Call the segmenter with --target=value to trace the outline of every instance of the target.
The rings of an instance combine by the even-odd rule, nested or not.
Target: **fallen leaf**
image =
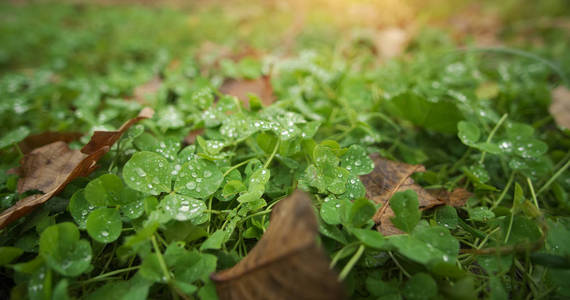
[[[566,86],[560,85],[552,91],[552,101],[549,108],[549,111],[553,117],[557,125],[564,128],[570,129],[570,91]]]
[[[138,116],[124,123],[118,131],[99,131],[95,132],[89,143],[80,150],[73,150],[63,141],[57,141],[40,147],[25,155],[20,162],[20,166],[14,171],[20,176],[17,189],[19,194],[33,190],[38,190],[44,193],[34,195],[21,199],[17,203],[0,214],[0,229],[30,212],[64,189],[67,184],[76,178],[86,176],[96,169],[96,163],[120,137],[122,133],[135,123],[143,119],[151,117],[154,113],[152,109],[144,108]]]
[[[148,98],[147,100],[147,96],[152,95],[157,93],[162,84],[162,80],[160,77],[156,76],[150,80],[143,84],[136,87],[133,91],[133,97],[136,102],[143,104],[147,104]]]
[[[201,128],[199,129],[190,130],[190,131],[186,136],[183,141],[186,145],[190,145],[195,143],[197,137],[203,133],[205,129]]]
[[[444,202],[447,205],[455,207],[464,207],[467,202],[472,195],[473,194],[465,189],[461,188],[457,188],[450,192],[445,189],[428,190],[430,194]]]
[[[411,39],[411,36],[409,32],[401,28],[395,27],[391,27],[380,30],[377,34],[374,42],[376,50],[381,59],[389,59],[400,55],[404,52],[408,45]]]
[[[317,243],[318,225],[309,197],[306,193],[297,190],[293,195],[281,201],[275,208],[272,214],[270,226],[257,244],[245,258],[232,268],[213,274],[210,278],[215,282],[219,298],[223,300],[232,299],[344,299],[344,291],[336,273],[329,268],[329,261],[327,256]]]
[[[264,106],[268,106],[272,104],[276,99],[271,85],[269,76],[263,76],[259,78],[251,80],[241,79],[230,79],[225,81],[220,88],[220,92],[237,97],[239,99],[247,105],[248,105],[249,93],[257,95],[260,99]]]
[[[48,200],[63,189],[69,182],[78,177],[88,176],[96,167],[96,162],[107,152],[109,147],[104,147],[89,155],[82,153],[78,150],[69,149],[68,145],[62,141],[58,141],[53,143],[43,146],[31,152],[22,159],[21,166],[18,170],[21,177],[18,183],[18,192],[21,193],[31,190],[39,190],[45,193],[33,195],[19,200],[16,204],[2,212],[0,215],[0,229],[23,216],[29,213],[35,208]]]
[[[99,148],[113,145],[121,136],[121,135],[133,125],[143,119],[151,118],[154,114],[154,110],[150,108],[146,107],[141,110],[138,116],[125,122],[117,131],[95,131],[91,139],[80,151],[86,154],[91,154],[99,150]]]
[[[68,143],[75,140],[79,139],[83,134],[76,132],[56,132],[48,131],[39,134],[31,135],[27,137],[22,141],[18,145],[21,151],[25,154],[29,153],[33,150],[42,146],[58,141],[62,141]]]
[[[503,26],[500,16],[495,11],[486,10],[484,6],[479,3],[475,3],[468,5],[463,9],[453,14],[449,20],[443,25],[447,28],[452,28],[454,37],[460,41],[464,41],[468,38],[473,38],[477,46],[497,46],[501,44],[500,40],[498,38]]]
[[[383,204],[373,217],[374,222],[378,224],[377,229],[385,236],[404,233],[391,223],[391,218],[395,216],[393,211],[390,207],[389,202],[390,198],[397,192],[411,189],[417,193],[420,209],[424,210],[445,203],[441,200],[436,198],[414,182],[410,177],[413,173],[425,171],[425,167],[421,165],[411,165],[399,162],[392,161],[381,157],[377,154],[372,154],[371,157],[373,159],[375,166],[372,172],[366,175],[360,176],[360,178],[366,188],[366,194],[367,198],[373,200],[376,204]]]

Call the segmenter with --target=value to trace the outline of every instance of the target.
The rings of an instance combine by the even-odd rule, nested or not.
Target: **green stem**
[[[254,157],[241,162],[229,168],[223,175],[223,177],[227,176],[230,172],[244,165],[253,160],[257,158]]]
[[[498,129],[506,119],[508,115],[509,114],[505,113],[498,122],[495,126],[491,131],[486,141],[488,143],[490,143],[495,134]],[[481,158],[479,162],[481,164],[484,162],[486,153],[487,152],[483,151],[482,154]]]
[[[275,156],[280,144],[280,140],[277,140],[276,144],[273,150],[273,151],[268,159],[264,165],[265,170],[269,165],[274,157]]]
[[[506,244],[508,242],[512,228],[514,220],[514,213],[511,211],[510,219],[508,229],[505,238],[504,243]]]
[[[491,208],[491,210],[495,209],[501,202],[510,188],[514,179],[515,172],[513,172],[509,178],[507,184],[503,190],[501,194],[497,200],[493,205]]]
[[[365,245],[360,245],[360,246],[356,252],[345,266],[339,275],[339,278],[341,281],[344,280],[358,261],[362,255],[365,249]]]
[[[167,281],[171,281],[171,277],[166,264],[163,257],[157,242],[156,237],[154,234],[152,237],[152,241],[153,247],[157,256],[158,261],[164,275]]]
[[[406,277],[410,278],[411,276],[400,264],[396,258],[393,255],[391,251],[388,251],[389,256],[390,256],[396,265],[402,272]]]
[[[568,160],[563,167],[558,170],[538,191],[536,195],[539,195],[547,189],[570,165],[570,160]]]
[[[532,198],[537,209],[539,209],[539,207],[536,195],[531,181],[530,178],[527,177],[527,183],[529,187],[531,194]]]
[[[126,272],[130,272],[131,271],[140,269],[140,266],[133,266],[135,267],[130,267],[122,269],[115,270],[107,273],[102,274],[92,278],[86,280],[80,283],[83,284],[83,285],[99,281],[112,276]]]

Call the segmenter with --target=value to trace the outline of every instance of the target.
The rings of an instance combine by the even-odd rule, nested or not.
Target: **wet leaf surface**
[[[233,268],[213,274],[211,279],[215,282],[220,299],[344,299],[344,293],[335,273],[329,269],[329,262],[324,253],[319,247],[316,242],[318,227],[308,195],[302,192],[298,191],[289,197],[282,200],[274,209],[269,227],[262,238],[247,256]]]

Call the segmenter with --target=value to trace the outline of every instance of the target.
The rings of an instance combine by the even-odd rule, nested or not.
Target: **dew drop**
[[[144,177],[146,176],[146,174],[143,169],[139,168],[135,168],[135,171],[139,176]]]

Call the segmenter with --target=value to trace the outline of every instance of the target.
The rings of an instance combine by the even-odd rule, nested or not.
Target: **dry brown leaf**
[[[33,150],[42,146],[58,141],[62,141],[68,143],[75,140],[79,139],[83,134],[76,132],[56,132],[48,131],[39,134],[31,135],[27,137],[22,141],[18,145],[21,151],[25,154],[29,153]]]
[[[318,245],[316,240],[318,233],[318,225],[308,194],[297,190],[293,195],[281,201],[275,208],[272,214],[271,223],[262,238],[247,256],[232,268],[216,273],[211,276],[216,285],[220,300],[235,299],[331,299],[344,299],[344,291],[336,273],[330,269],[328,257]]]
[[[23,216],[31,212],[34,208],[43,203],[62,190],[69,182],[78,177],[88,176],[96,167],[96,162],[108,151],[109,147],[102,147],[97,151],[89,155],[81,153],[79,150],[71,150],[65,142],[57,141],[34,150],[27,155],[22,159],[21,166],[18,170],[21,177],[18,183],[18,192],[21,193],[31,190],[39,190],[45,193],[30,196],[20,200],[16,204],[4,211],[0,215],[0,229]]]
[[[136,102],[143,104],[147,104],[148,99],[147,98],[148,95],[156,94],[162,84],[162,80],[160,77],[156,76],[152,78],[152,79],[141,85],[136,87],[135,88],[133,92],[133,97]]]
[[[146,107],[141,110],[138,116],[125,122],[117,131],[95,131],[91,139],[80,151],[86,154],[91,154],[97,151],[102,147],[106,146],[110,146],[114,144],[121,136],[121,135],[133,125],[143,119],[151,118],[154,114],[154,110],[150,108]]]
[[[250,80],[246,79],[232,79],[225,81],[220,88],[220,92],[237,97],[239,99],[247,105],[248,105],[249,93],[257,95],[260,99],[264,106],[268,106],[272,104],[276,99],[271,85],[269,76],[264,76],[257,79]]]
[[[389,59],[400,55],[404,52],[408,45],[411,39],[411,35],[408,31],[401,28],[395,27],[390,27],[379,31],[376,35],[374,42],[377,53],[382,59]]]
[[[570,90],[564,86],[560,85],[552,91],[552,101],[550,106],[549,111],[554,118],[557,125],[564,128],[570,129]]]
[[[394,217],[394,213],[389,204],[389,199],[397,192],[411,189],[417,193],[420,209],[424,210],[445,203],[441,200],[436,198],[414,182],[410,177],[413,173],[425,171],[424,165],[411,165],[399,162],[392,161],[381,157],[377,154],[372,154],[371,157],[373,159],[375,166],[374,170],[370,174],[359,176],[366,188],[366,194],[367,198],[373,200],[376,204],[383,204],[373,217],[373,219],[378,226],[377,229],[385,236],[403,233],[402,231],[395,227],[390,219]]]
[[[499,36],[503,26],[500,16],[494,11],[485,10],[484,6],[479,3],[475,3],[468,5],[460,11],[452,15],[450,19],[443,25],[448,28],[452,28],[455,38],[460,41],[464,41],[466,38],[471,37],[474,39],[477,46],[497,46],[501,44]]]
[[[444,189],[430,190],[429,191],[430,194],[444,202],[447,205],[455,207],[464,207],[467,202],[472,195],[473,194],[465,189],[461,188],[457,188],[450,192]]]
[[[38,190],[44,193],[30,196],[20,200],[14,205],[0,214],[0,229],[30,212],[64,189],[67,184],[76,178],[86,176],[96,169],[96,163],[120,137],[122,133],[135,123],[143,119],[151,117],[154,111],[145,107],[138,116],[124,123],[118,131],[105,132],[101,131],[95,132],[89,143],[80,150],[71,150],[64,141],[57,141],[43,146],[32,151],[24,156],[15,172],[21,176],[18,182],[18,192],[22,193],[33,190]]]
[[[205,129],[201,128],[199,129],[190,130],[190,131],[186,136],[183,141],[186,145],[190,145],[195,143],[197,137],[203,133]]]

